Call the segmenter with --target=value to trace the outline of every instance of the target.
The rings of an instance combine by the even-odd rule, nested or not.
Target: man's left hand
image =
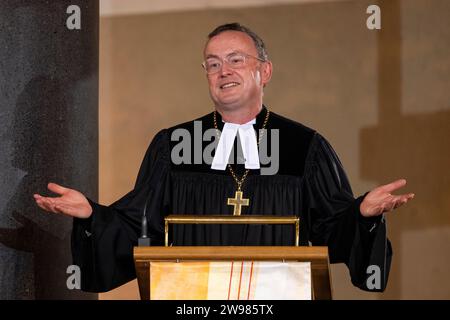
[[[413,198],[414,198],[414,194],[412,193],[400,195],[392,195],[391,193],[396,190],[406,185],[406,179],[400,179],[391,183],[377,187],[367,194],[360,206],[360,211],[362,216],[367,217],[371,217],[380,215],[385,212],[391,211],[401,206],[406,203]]]

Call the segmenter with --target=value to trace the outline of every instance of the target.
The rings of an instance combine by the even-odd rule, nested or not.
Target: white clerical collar
[[[219,141],[211,167],[211,169],[218,170],[225,170],[232,150],[237,133],[239,132],[239,136],[242,148],[242,152],[245,160],[245,169],[260,169],[260,165],[256,135],[253,126],[256,122],[256,118],[242,125],[225,122]]]

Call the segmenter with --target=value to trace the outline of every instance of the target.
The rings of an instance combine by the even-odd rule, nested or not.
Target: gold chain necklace
[[[233,215],[241,215],[241,210],[242,206],[249,206],[249,199],[243,197],[243,193],[241,189],[243,183],[251,169],[246,169],[242,177],[239,179],[229,163],[228,168],[231,174],[237,185],[237,190],[234,198],[227,198],[227,205],[233,205],[234,207]],[[257,143],[258,148],[264,134],[265,130],[264,130],[267,124],[269,117],[270,112],[267,108],[266,114],[262,128],[262,129],[259,133],[259,137]],[[218,139],[220,139],[219,128],[218,130],[216,110],[214,110],[214,125]]]

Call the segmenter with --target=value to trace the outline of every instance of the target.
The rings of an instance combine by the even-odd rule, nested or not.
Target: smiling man
[[[194,215],[230,215],[234,214],[279,216],[295,214],[300,217],[300,245],[328,245],[331,263],[343,262],[348,266],[353,284],[364,290],[385,290],[392,252],[386,233],[384,213],[400,206],[412,198],[414,194],[392,195],[393,191],[405,185],[406,181],[402,179],[374,189],[362,196],[354,198],[350,185],[340,161],[327,140],[314,130],[299,123],[276,114],[263,104],[263,93],[272,76],[272,64],[269,60],[264,43],[255,33],[240,24],[234,23],[217,27],[209,36],[204,51],[204,66],[214,110],[201,118],[162,130],[156,135],[148,149],[140,169],[134,189],[118,201],[108,206],[97,204],[77,191],[51,183],[47,187],[59,197],[44,197],[35,193],[36,203],[45,210],[74,217],[72,250],[75,264],[81,267],[82,289],[97,292],[110,290],[134,278],[133,249],[140,234],[142,213],[145,207],[152,245],[162,245],[164,238],[164,216],[172,213]],[[175,229],[171,241],[175,245],[293,245],[294,231],[290,226],[258,225],[187,225]],[[179,132],[187,132],[194,138],[197,122],[201,122],[203,131],[212,130],[218,141],[212,163],[174,163],[172,152]],[[275,174],[263,174],[260,147],[264,138],[278,158],[279,166]],[[382,276],[380,287],[367,288],[368,266],[378,266]],[[233,148],[242,149],[243,159],[239,161],[231,154]],[[192,144],[191,153],[198,153]]]
[[[272,64],[268,59],[262,40],[250,31],[246,32],[227,30],[227,26],[217,29],[209,35],[209,40],[204,51],[205,61],[203,65],[207,73],[210,95],[215,105],[216,109],[221,115],[225,122],[243,124],[255,118],[262,108],[263,88],[270,80],[272,73]]]

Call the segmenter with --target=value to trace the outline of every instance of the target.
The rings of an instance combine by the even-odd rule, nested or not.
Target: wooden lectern
[[[311,263],[311,270],[312,298],[318,300],[332,300],[332,288],[327,247],[318,247],[298,246],[299,232],[298,217],[239,216],[167,216],[166,221],[166,246],[147,246],[134,248],[134,259],[140,294],[142,300],[150,300],[150,266],[152,262],[211,261],[294,261]],[[178,247],[168,246],[168,235],[170,223],[177,224],[187,224],[191,223],[202,224],[294,224],[296,231],[295,246],[182,246]]]

